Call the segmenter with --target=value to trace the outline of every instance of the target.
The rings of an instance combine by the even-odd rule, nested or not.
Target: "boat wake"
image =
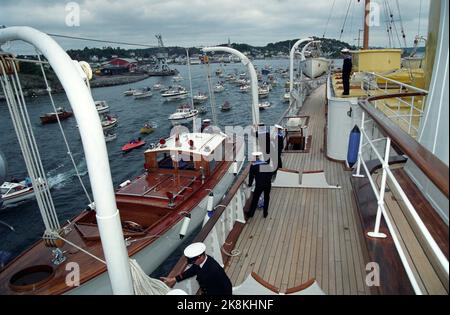
[[[50,170],[47,174],[47,179],[50,189],[60,189],[64,187],[72,178],[76,178],[77,175],[75,170],[71,164],[68,166],[61,164],[54,169]],[[86,162],[83,158],[77,165],[78,170],[81,177],[85,176],[88,172]]]

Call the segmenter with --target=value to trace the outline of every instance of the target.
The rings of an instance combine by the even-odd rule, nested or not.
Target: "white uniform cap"
[[[198,242],[199,243],[194,243],[186,247],[184,251],[184,255],[188,258],[193,258],[198,256],[204,253],[206,249],[206,247],[204,243]]]
[[[284,128],[280,125],[276,124],[273,126],[278,129],[282,129]]]
[[[204,123],[208,123],[212,121],[209,119],[204,119],[203,121]]]
[[[253,152],[252,155],[256,157],[262,156],[264,154],[261,152]]]
[[[172,289],[174,290],[170,290],[166,295],[186,295],[188,294],[184,291],[180,289]]]
[[[345,48],[340,51],[343,53],[347,53],[351,51],[347,48]]]

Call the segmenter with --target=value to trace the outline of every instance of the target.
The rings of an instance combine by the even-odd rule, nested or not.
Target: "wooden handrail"
[[[425,93],[402,93],[400,94],[395,94],[371,97],[364,100],[360,100],[359,104],[364,111],[377,123],[386,136],[390,137],[393,143],[397,145],[419,168],[433,183],[448,199],[449,196],[449,167],[439,159],[426,148],[414,139],[386,116],[381,112],[376,109],[369,103],[376,100],[398,97],[425,96]]]
[[[240,187],[246,179],[250,170],[250,163],[244,170],[227,193],[225,199],[220,204],[226,207],[220,207],[214,212],[213,216],[209,219],[205,225],[191,243],[200,242],[204,242],[207,237],[218,221],[223,213],[234,197]],[[187,262],[186,257],[182,256],[170,272],[168,277],[174,277],[183,272],[187,266]]]

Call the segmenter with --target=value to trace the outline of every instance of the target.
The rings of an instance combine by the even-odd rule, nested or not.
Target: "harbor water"
[[[139,82],[125,85],[91,89],[94,100],[106,100],[110,108],[110,114],[117,116],[119,124],[116,128],[117,139],[107,144],[112,176],[115,187],[127,179],[131,179],[143,173],[144,169],[144,148],[138,149],[124,155],[120,150],[123,145],[140,136],[149,144],[158,142],[160,138],[167,137],[172,127],[167,117],[181,104],[188,103],[190,99],[168,102],[163,99],[158,91],[154,91],[151,98],[137,99],[124,96],[123,92],[131,88],[151,87],[158,82],[166,86],[180,84],[189,89],[189,78],[187,65],[176,66],[184,80],[175,84],[170,77],[151,77]],[[40,96],[35,98],[28,98],[26,102],[34,134],[36,138],[58,216],[62,224],[79,214],[89,203],[78,180],[68,154],[61,134],[57,124],[41,125],[39,116],[53,111],[48,96]],[[32,200],[0,210],[0,219],[15,227],[15,233],[0,224],[0,250],[10,253],[12,259],[42,237],[44,227],[36,201]],[[234,84],[226,82],[224,92],[215,94],[215,110],[220,127],[237,125],[246,126],[251,124],[251,93],[240,93],[239,87]],[[0,150],[4,155],[8,164],[8,178],[24,179],[27,173],[18,142],[5,101],[0,101]],[[260,112],[260,121],[269,124],[275,124],[288,106],[282,99],[286,79],[275,73],[276,69],[288,69],[288,60],[282,60],[258,60],[253,63],[261,70],[266,64],[272,66],[272,71],[278,82],[267,98],[259,101],[270,101],[272,105],[269,109]],[[76,121],[73,117],[61,122],[81,176],[89,192],[90,188],[86,164]],[[207,82],[208,66],[200,65],[191,66],[193,92],[195,96],[199,92],[208,93]],[[225,81],[225,77],[220,78],[215,75],[215,69],[222,67],[225,74],[245,72],[245,68],[240,63],[222,65],[216,64],[211,65],[212,86],[218,81]],[[153,133],[146,136],[139,135],[139,129],[147,122],[155,122],[158,126]],[[164,275],[179,257],[180,252],[171,258],[157,271],[155,275]],[[62,106],[70,111],[70,106],[64,93],[54,95],[56,106]],[[208,112],[200,117],[201,119],[212,118],[210,100],[201,106],[207,107]],[[220,107],[227,100],[232,106],[231,111],[221,112]]]

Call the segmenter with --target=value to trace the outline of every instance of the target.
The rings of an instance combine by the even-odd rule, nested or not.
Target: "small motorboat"
[[[118,122],[117,118],[106,115],[102,120],[101,122],[103,130],[108,130],[116,126]]]
[[[60,107],[55,110],[57,110],[56,112],[48,113],[42,116],[40,116],[41,123],[44,124],[57,122],[59,116],[59,120],[64,120],[74,115],[73,114],[73,113],[69,111],[67,111],[62,107]]]
[[[117,139],[117,135],[116,133],[112,133],[106,132],[108,133],[104,133],[105,138],[105,142],[107,142],[107,143],[112,141],[116,139]]]
[[[258,90],[258,94],[259,98],[267,98],[269,94],[269,88],[264,88],[260,87]]]
[[[105,113],[109,111],[109,106],[106,101],[102,100],[103,101],[96,101],[95,104],[97,110],[99,114],[101,114]]]
[[[159,91],[163,89],[164,87],[164,85],[160,83],[156,83],[158,84],[154,84],[152,88],[154,91]]]
[[[193,96],[193,100],[194,104],[200,104],[206,102],[208,100],[208,96],[207,95],[202,93],[198,93],[198,95]]]
[[[245,93],[249,91],[250,87],[249,85],[242,85],[240,88],[240,92],[243,93]]]
[[[229,102],[227,101],[225,101],[223,105],[221,107],[221,111],[229,111],[231,110],[231,106]]]
[[[182,107],[178,108],[176,112],[170,115],[168,119],[171,121],[172,125],[175,125],[187,123],[192,121],[199,113],[198,109],[193,109],[187,106],[180,106]]]
[[[202,115],[207,113],[207,108],[204,106],[199,107],[197,109],[199,114]]]
[[[236,76],[233,74],[228,74],[225,79],[225,80],[229,82],[233,82],[236,81]]]
[[[270,106],[271,108],[271,103],[267,101],[265,102],[259,103],[259,110],[264,110],[269,108]]]
[[[132,140],[128,143],[123,146],[122,146],[121,150],[124,152],[128,152],[134,149],[136,149],[145,145],[145,141],[144,141],[139,138],[136,140],[134,139]]]
[[[181,75],[177,75],[175,76],[171,79],[175,82],[179,82],[184,80],[184,79]]]
[[[140,133],[143,134],[149,134],[154,132],[154,128],[149,124],[147,123],[140,129]]]
[[[18,182],[19,181],[4,182],[0,187],[0,198],[3,202],[2,206],[11,205],[23,201],[31,199],[35,197],[35,193],[32,186],[31,179],[27,177],[24,181]]]
[[[177,86],[161,94],[162,97],[169,101],[174,100],[184,99],[188,96],[188,92],[187,91],[184,87],[180,86]]]
[[[141,90],[139,90],[133,93],[134,98],[137,99],[141,99],[149,97],[150,97],[154,94],[150,91],[152,90],[148,87]]]
[[[224,85],[220,83],[217,83],[214,88],[214,92],[216,93],[220,93],[224,91],[225,89]]]
[[[285,93],[283,96],[283,101],[285,102],[289,102],[290,100],[290,93]]]
[[[138,90],[134,89],[131,89],[132,88],[128,89],[129,90],[123,92],[124,96],[131,96]]]

